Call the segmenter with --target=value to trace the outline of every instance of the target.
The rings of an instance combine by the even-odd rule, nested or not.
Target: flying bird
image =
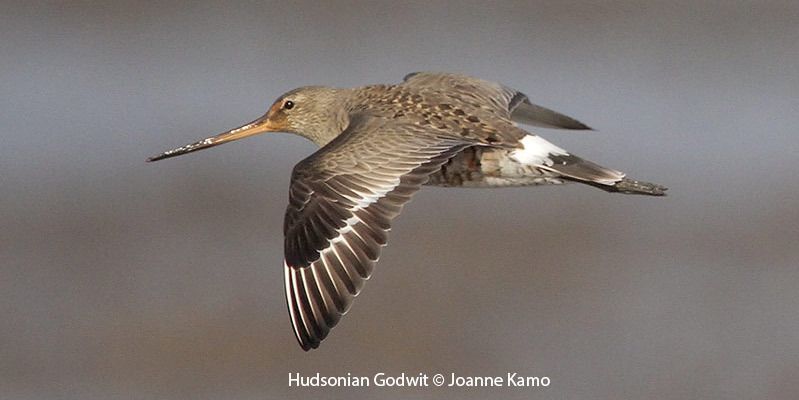
[[[518,124],[557,129],[590,130],[584,123],[533,103],[525,94],[500,84],[459,74],[423,72],[406,75],[402,83],[374,85],[346,89],[318,86],[301,87],[281,95],[263,116],[241,127],[163,153],[147,160],[155,161],[180,155],[265,132],[288,132],[310,139],[322,148],[297,164],[293,170],[289,191],[289,202],[284,221],[284,265],[285,293],[294,334],[303,350],[315,349],[347,311],[369,277],[386,243],[392,221],[422,185],[453,187],[511,187],[580,182],[611,192],[662,196],[666,188],[660,185],[629,179],[622,172],[604,167],[579,157],[522,128]]]

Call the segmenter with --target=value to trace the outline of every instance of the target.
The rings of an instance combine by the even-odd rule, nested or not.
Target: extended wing
[[[353,300],[371,274],[382,247],[386,245],[391,223],[411,197],[445,161],[467,145],[463,140],[437,136],[412,125],[370,117],[357,117],[341,135],[295,167],[290,188],[290,201],[285,217],[285,284],[288,307],[293,328],[300,345],[304,350],[315,349],[348,310]]]
[[[457,74],[429,72],[416,72],[405,76],[404,81],[406,85],[431,86],[437,86],[445,88],[453,88],[457,90],[473,94],[483,103],[493,105],[502,116],[517,122],[539,127],[574,130],[592,130],[588,126],[572,118],[547,108],[531,103],[526,95],[516,90],[494,82]]]

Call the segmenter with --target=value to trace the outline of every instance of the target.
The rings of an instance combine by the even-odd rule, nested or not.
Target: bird
[[[294,166],[289,187],[289,202],[284,218],[284,282],[287,307],[294,334],[301,348],[306,351],[317,348],[346,313],[372,272],[388,237],[392,221],[422,185],[469,188],[486,188],[562,184],[577,181],[609,192],[663,196],[667,188],[661,185],[630,179],[624,173],[578,157],[521,126],[584,131],[593,129],[575,119],[533,103],[524,93],[501,84],[461,74],[438,72],[417,72],[406,75],[401,83],[368,85],[355,88],[307,86],[291,90],[277,98],[263,116],[238,128],[150,157],[148,161],[162,160],[266,132],[292,133],[310,140],[321,148]]]

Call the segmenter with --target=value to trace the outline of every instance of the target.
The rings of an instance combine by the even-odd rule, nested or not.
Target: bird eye
[[[287,110],[291,110],[295,105],[293,101],[289,100],[288,100],[284,102],[283,107],[283,108]]]

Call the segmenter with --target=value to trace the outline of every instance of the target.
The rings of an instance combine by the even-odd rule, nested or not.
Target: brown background
[[[122,399],[375,398],[482,398],[486,397],[574,399],[799,398],[799,279],[797,151],[799,147],[799,3],[794,1],[642,2],[281,2],[227,4],[108,2],[3,3],[0,31],[0,399]],[[539,103],[572,115],[600,130],[594,133],[540,132],[576,154],[672,188],[666,199],[612,195],[582,186],[497,190],[424,189],[398,220],[378,269],[346,318],[319,350],[305,354],[297,347],[288,323],[282,289],[281,227],[291,166],[314,150],[313,144],[287,134],[259,137],[177,159],[145,165],[145,157],[259,117],[278,94],[305,83],[344,86],[397,81],[406,73],[420,69],[464,72],[519,87]],[[552,377],[548,389],[288,389],[288,372],[369,375],[379,373],[501,375],[508,371]]]

